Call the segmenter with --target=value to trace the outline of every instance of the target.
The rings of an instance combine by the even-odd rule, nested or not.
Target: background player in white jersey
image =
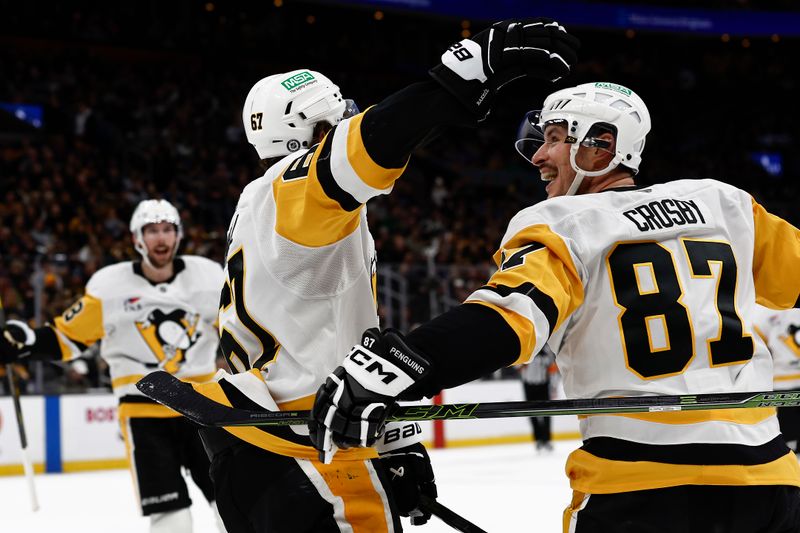
[[[165,200],[145,200],[138,204],[131,219],[130,226],[134,247],[142,257],[141,261],[119,263],[99,269],[88,282],[84,296],[50,325],[33,330],[21,322],[10,321],[1,341],[5,357],[68,361],[79,356],[90,345],[100,341],[100,353],[109,365],[113,390],[119,401],[119,416],[138,500],[144,516],[151,516],[151,533],[190,533],[192,529],[189,494],[181,469],[185,466],[209,502],[214,503],[213,487],[208,474],[209,463],[195,427],[173,411],[143,396],[135,387],[137,380],[155,369],[165,370],[184,380],[205,382],[215,373],[219,338],[215,327],[219,289],[224,282],[221,265],[200,256],[176,256],[183,230],[177,209]]]
[[[748,193],[715,180],[683,180],[639,188],[634,182],[651,119],[643,101],[628,88],[609,83],[590,83],[558,91],[547,98],[541,111],[528,115],[528,129],[539,136],[524,135],[521,148],[547,182],[548,199],[515,215],[494,258],[499,270],[463,304],[404,336],[370,329],[317,394],[312,433],[317,448],[330,453],[332,443],[349,447],[374,440],[395,398],[416,399],[471,380],[505,365],[527,361],[547,343],[555,351],[568,398],[769,390],[772,380],[771,356],[751,323],[756,301],[778,310],[800,305],[800,230],[765,211]],[[781,438],[773,409],[740,410],[592,416],[581,418],[583,446],[570,455],[566,468],[575,495],[564,515],[564,532],[795,532],[800,530],[800,466]]]
[[[221,346],[234,374],[195,387],[200,393],[229,406],[277,409],[310,409],[316,391],[365,328],[378,326],[375,301],[375,251],[367,225],[365,202],[389,191],[405,169],[412,149],[437,127],[455,124],[474,124],[488,112],[495,91],[510,79],[527,75],[549,82],[567,73],[575,58],[576,41],[555,22],[539,19],[499,23],[443,56],[444,63],[432,70],[435,80],[414,84],[364,112],[348,118],[340,89],[318,71],[298,70],[265,78],[252,87],[242,113],[248,137],[261,158],[272,163],[264,175],[247,186],[241,196],[228,233],[227,281],[222,294],[220,316]],[[390,428],[379,444],[380,460],[374,448],[341,452],[331,464],[322,464],[309,441],[306,428],[245,427],[201,430],[212,459],[212,473],[224,522],[230,532],[328,532],[381,533],[401,530],[398,513],[415,516],[411,523],[423,524],[429,515],[418,508],[420,493],[437,496],[427,453],[419,443],[419,427],[413,423]]]
[[[755,330],[769,348],[773,358],[774,371],[773,380],[774,390],[788,390],[800,388],[800,309],[776,310],[758,305],[754,326]],[[781,431],[789,447],[797,454],[800,438],[800,409],[794,409],[786,407],[779,407],[777,414]]]

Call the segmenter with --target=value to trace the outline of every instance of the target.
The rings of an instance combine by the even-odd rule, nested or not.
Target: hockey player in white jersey
[[[800,309],[776,310],[758,305],[754,325],[755,332],[760,336],[769,349],[773,359],[773,390],[791,390],[800,388]],[[786,407],[778,407],[777,414],[781,432],[789,447],[797,454],[800,449],[797,444],[800,440],[800,409],[794,409]]]
[[[163,369],[187,381],[206,381],[214,375],[219,338],[216,327],[219,288],[224,284],[222,266],[199,256],[177,256],[183,229],[177,209],[165,200],[145,200],[138,204],[131,218],[130,226],[134,247],[142,257],[141,261],[119,263],[100,269],[89,280],[83,297],[49,325],[34,330],[21,322],[10,321],[0,342],[8,359],[28,358],[68,361],[81,355],[89,345],[100,342],[100,353],[109,366],[114,394],[120,400],[118,413],[139,504],[144,515],[151,518],[151,533],[190,533],[192,529],[189,494],[180,468],[186,467],[208,501],[214,503],[213,487],[208,474],[209,463],[195,427],[176,413],[142,395],[135,387],[137,380],[155,369]]]
[[[318,392],[314,408],[315,446],[326,454],[339,447],[371,443],[379,434],[388,409],[396,399],[416,399],[471,380],[503,366],[529,361],[547,342],[556,354],[568,398],[582,398],[769,390],[772,384],[772,359],[751,322],[756,301],[777,310],[800,306],[800,230],[767,212],[746,192],[715,180],[680,180],[644,188],[634,184],[651,119],[644,103],[633,91],[618,84],[597,82],[558,91],[547,98],[541,111],[530,113],[518,146],[547,182],[548,199],[515,215],[494,258],[499,270],[462,305],[405,335],[370,330]],[[564,532],[669,533],[704,531],[786,533],[800,531],[800,467],[780,436],[774,409],[735,410],[590,416],[580,419],[583,446],[571,454],[565,467],[575,494],[563,520]]]
[[[268,77],[255,84],[246,100],[242,117],[249,141],[271,167],[243,190],[228,233],[227,277],[220,308],[221,348],[235,374],[193,387],[216,402],[243,408],[310,409],[317,389],[365,329],[378,326],[375,299],[375,251],[367,225],[365,202],[388,192],[404,171],[413,148],[439,126],[474,124],[488,113],[496,89],[511,79],[528,75],[548,83],[567,73],[575,58],[576,40],[554,21],[540,19],[499,23],[445,53],[443,63],[432,69],[434,80],[411,85],[364,112],[350,116],[339,88],[319,72],[303,69]],[[419,506],[420,494],[436,497],[433,475],[416,423],[390,427],[376,448],[342,451],[330,465],[319,461],[305,427],[257,427],[205,428],[201,433],[210,455],[220,511],[229,533],[252,532],[288,533],[319,532],[387,533],[402,529],[398,514],[410,515],[414,524],[423,524],[430,515]]]

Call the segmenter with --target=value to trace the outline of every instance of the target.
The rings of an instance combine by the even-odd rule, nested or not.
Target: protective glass
[[[549,124],[565,122],[561,120],[551,121],[547,123],[542,123],[541,114],[541,110],[528,111],[519,126],[515,143],[515,147],[517,151],[528,163],[532,163],[533,156],[540,147],[545,143],[544,128]],[[575,142],[569,137],[562,142]]]
[[[342,118],[345,119],[352,117],[358,114],[360,111],[357,105],[354,100],[350,99],[345,99],[344,101],[346,105]]]

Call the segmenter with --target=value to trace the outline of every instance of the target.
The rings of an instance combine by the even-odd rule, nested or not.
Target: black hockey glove
[[[364,447],[372,446],[383,433],[390,409],[396,404],[396,399],[430,375],[432,370],[430,361],[410,348],[398,331],[388,330],[382,333],[375,327],[364,332],[361,344],[354,346],[340,367],[334,370],[318,390],[309,423],[310,437],[313,445],[319,452],[320,461],[330,463],[337,448]]]
[[[441,57],[441,62],[430,70],[431,76],[455,96],[481,120],[489,113],[496,92],[512,80],[527,76],[553,83],[570,72],[571,67],[577,60],[578,39],[567,33],[563,26],[549,18],[524,18],[500,21],[469,39],[465,39],[451,46]]]
[[[32,329],[22,322],[13,320],[6,323],[6,327],[0,330],[0,363],[4,364],[13,363],[30,354],[30,349],[29,345],[35,340],[35,335]]]
[[[426,495],[433,499],[437,498],[437,489],[433,471],[427,451],[421,443],[416,443],[408,446],[380,454],[380,459],[389,477],[396,507],[401,516],[410,516],[412,525],[423,525],[430,519],[431,513],[424,509],[420,509],[420,495]]]

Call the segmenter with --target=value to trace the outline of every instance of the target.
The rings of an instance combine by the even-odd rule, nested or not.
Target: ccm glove
[[[525,18],[500,21],[469,39],[465,39],[451,46],[441,57],[441,63],[430,70],[431,76],[455,96],[481,119],[489,113],[495,94],[502,87],[513,80],[527,76],[553,83],[570,72],[571,67],[577,60],[578,39],[571,35],[557,22],[547,18]]]
[[[36,337],[34,332],[28,325],[23,322],[13,320],[6,322],[6,327],[0,330],[0,363],[4,364],[13,363],[24,357],[30,355],[30,346],[35,341]]]
[[[420,509],[420,496],[425,495],[435,500],[437,496],[437,489],[433,471],[427,451],[421,443],[416,443],[393,451],[380,454],[380,461],[385,468],[390,481],[396,507],[401,516],[410,517],[412,525],[423,525],[430,519],[431,513],[424,509]]]
[[[363,447],[373,446],[384,431],[386,420],[400,395],[407,393],[432,373],[432,366],[429,360],[409,347],[400,333],[390,329],[382,333],[376,328],[371,328],[364,333],[360,344],[353,347],[341,366],[334,370],[317,392],[309,423],[310,438],[323,463],[329,463],[338,448]]]

